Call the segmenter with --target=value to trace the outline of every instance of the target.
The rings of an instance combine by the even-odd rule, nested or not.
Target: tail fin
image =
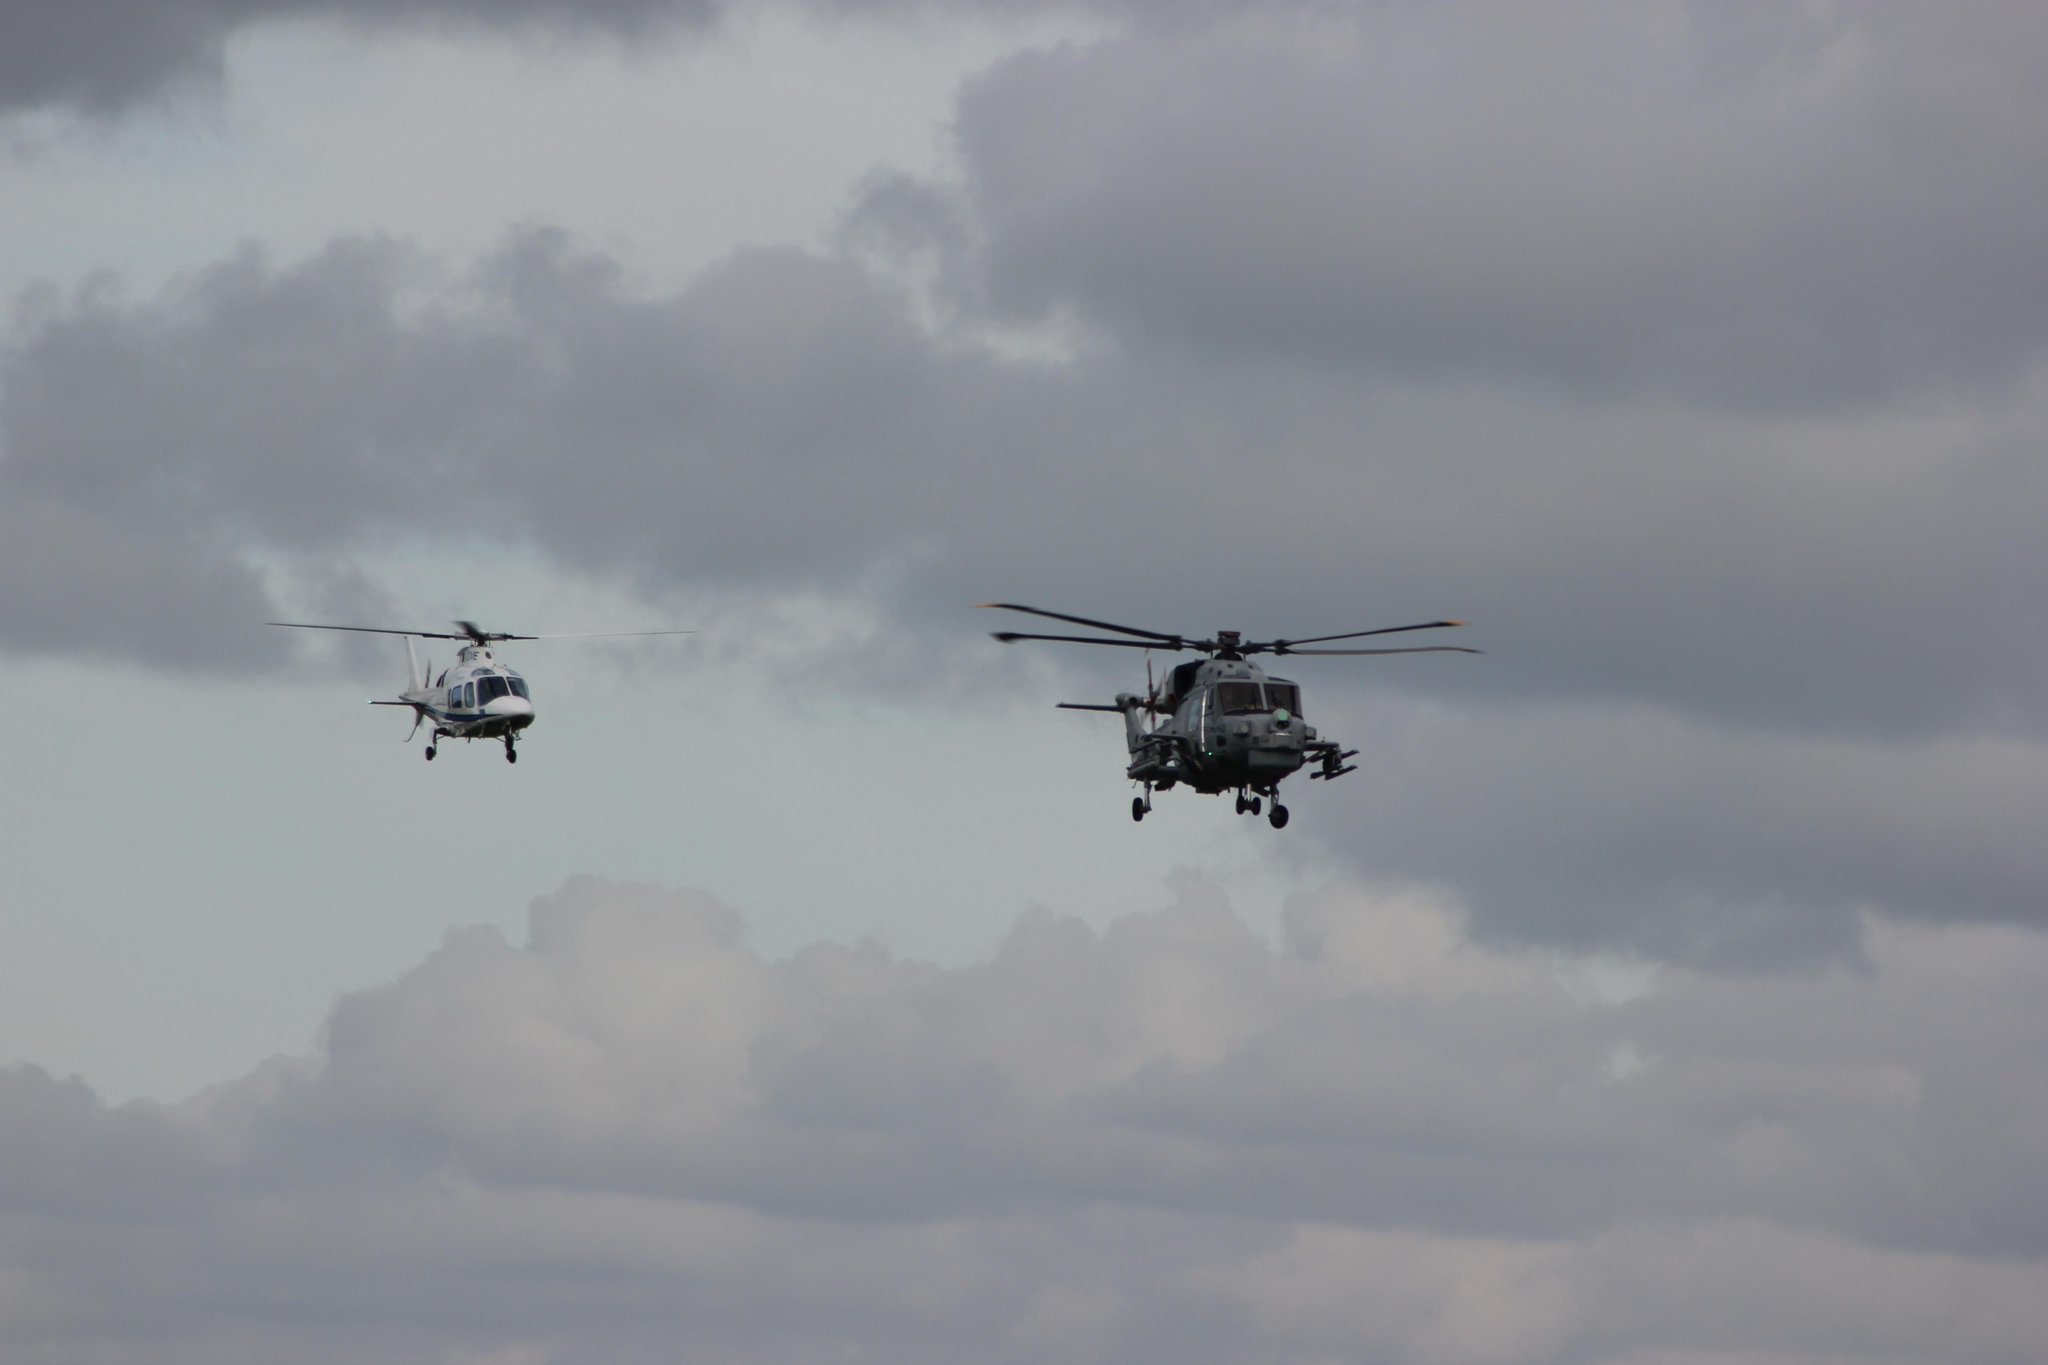
[[[423,683],[420,666],[415,652],[412,638],[409,636],[404,639],[408,658],[408,691],[421,691]]]

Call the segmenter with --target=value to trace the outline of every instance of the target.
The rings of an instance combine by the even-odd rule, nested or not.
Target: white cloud
[[[0,1318],[9,1359],[219,1360],[279,1349],[309,1362],[462,1359],[799,1361],[826,1349],[854,1360],[1378,1359],[1390,1362],[1554,1361],[2014,1360],[2043,1329],[2033,1269],[2048,1240],[2035,1114],[2000,1097],[2048,1033],[2048,949],[2031,933],[1887,928],[1873,936],[1868,971],[1742,982],[1667,969],[1648,993],[1611,1007],[1575,998],[1546,959],[1479,946],[1440,901],[1337,886],[1293,904],[1286,946],[1269,947],[1196,887],[1175,907],[1094,930],[1045,914],[1027,916],[988,963],[941,970],[864,946],[820,946],[776,962],[749,951],[734,912],[700,894],[580,879],[534,904],[528,945],[465,929],[395,983],[342,1000],[315,1057],[273,1066],[179,1107],[99,1108],[85,1090],[21,1070],[6,1076],[0,1238],[16,1249],[5,1293],[34,1310]],[[1643,1059],[1627,1080],[1605,1066],[1618,1043]]]

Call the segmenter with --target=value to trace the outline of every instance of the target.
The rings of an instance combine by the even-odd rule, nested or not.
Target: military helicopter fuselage
[[[1132,803],[1132,818],[1141,821],[1151,809],[1151,792],[1182,786],[1206,795],[1235,791],[1238,812],[1256,814],[1270,801],[1269,820],[1277,829],[1286,825],[1290,815],[1278,798],[1279,782],[1312,763],[1311,779],[1330,780],[1356,770],[1348,761],[1358,753],[1321,736],[1303,718],[1300,686],[1290,680],[1268,675],[1247,656],[1261,654],[1351,655],[1477,651],[1454,646],[1391,648],[1302,648],[1323,642],[1455,626],[1461,622],[1440,621],[1293,640],[1247,641],[1237,631],[1219,631],[1214,638],[1198,640],[1009,603],[984,604],[1090,627],[1122,638],[997,631],[999,641],[1039,640],[1167,651],[1199,650],[1208,657],[1179,664],[1144,696],[1120,693],[1113,704],[1058,703],[1064,709],[1120,712],[1124,718],[1129,762],[1126,775],[1145,789]]]
[[[1219,658],[1184,664],[1171,671],[1165,692],[1150,708],[1129,694],[1119,695],[1117,708],[1125,713],[1131,757],[1129,776],[1164,790],[1181,784],[1208,795],[1238,789],[1264,790],[1335,748],[1302,719],[1299,685],[1270,675],[1248,660]],[[1155,710],[1165,718],[1147,730],[1144,715]]]

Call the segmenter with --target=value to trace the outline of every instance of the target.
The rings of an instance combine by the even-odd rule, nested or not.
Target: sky
[[[45,1362],[1211,1361],[1417,1365],[2006,1365],[2038,1356],[2048,1232],[2041,1061],[2048,1038],[2048,732],[2043,437],[2048,434],[2048,17],[2025,3],[1849,4],[715,0],[0,0],[0,968],[0,1357]],[[1133,826],[1115,719],[1053,710],[1137,686],[1140,655],[994,643],[998,599],[1169,631],[1298,637],[1455,616],[1480,654],[1290,661],[1310,722],[1361,751],[1355,775],[1290,789],[1286,832],[1181,791]],[[437,629],[459,616],[520,633],[690,628],[686,637],[508,646],[539,706],[519,764],[455,743],[427,766],[379,697],[403,680],[398,643],[268,629],[270,619]]]

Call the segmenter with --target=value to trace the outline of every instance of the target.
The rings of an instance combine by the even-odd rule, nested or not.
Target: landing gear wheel
[[[1262,799],[1257,796],[1253,796],[1248,803],[1248,807],[1249,813],[1256,815],[1260,814],[1262,809]]]
[[[1276,802],[1272,807],[1268,815],[1269,822],[1275,830],[1283,828],[1287,825],[1289,818],[1289,810]]]
[[[1246,795],[1241,791],[1236,796],[1235,805],[1236,813],[1241,815],[1246,813],[1250,808]]]
[[[437,754],[437,749],[431,744],[424,749],[424,757],[426,761],[433,761]]]
[[[505,758],[508,763],[517,763],[517,752],[509,738],[505,744]]]
[[[1134,822],[1141,822],[1147,813],[1148,805],[1145,798],[1141,797],[1133,797],[1131,808],[1131,815]]]

